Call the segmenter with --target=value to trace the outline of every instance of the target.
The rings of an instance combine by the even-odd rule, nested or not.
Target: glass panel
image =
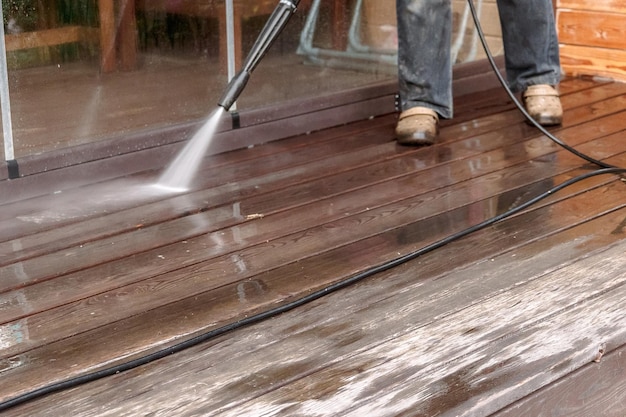
[[[4,0],[3,5],[16,157],[39,153],[126,135],[139,131],[204,118],[215,104],[218,88],[226,83],[227,78],[220,65],[221,48],[219,19],[224,15],[223,1],[135,0]]]
[[[212,112],[227,83],[227,57],[225,0],[3,0],[3,7],[16,157],[51,151],[204,118]],[[298,9],[279,38],[259,64],[238,101],[238,109],[253,109],[287,101],[322,95],[385,80],[396,78],[396,59],[395,2],[388,0],[301,0]],[[234,0],[234,55],[238,64],[244,59],[279,0]],[[462,27],[464,0],[454,0],[455,32],[466,31],[457,61],[481,58],[479,44],[475,55],[471,48],[471,22]],[[489,1],[482,10],[490,32],[500,31],[491,11],[495,3]],[[498,35],[489,33],[496,43]]]
[[[241,95],[239,105],[246,108],[262,106],[269,102],[273,103],[329,93],[395,78],[397,70],[395,65],[396,59],[397,37],[395,29],[395,2],[387,0],[346,1],[342,0],[304,0],[299,3],[299,8],[276,43],[263,60],[252,77],[247,90]],[[264,21],[260,20],[257,27],[250,31],[257,34]]]
[[[453,30],[452,53],[454,60],[453,62],[459,63],[475,61],[486,58],[486,54],[480,41],[469,9],[467,0],[453,0],[452,4],[453,8]],[[493,56],[503,55],[503,46],[501,36],[500,22],[496,2],[495,0],[472,0],[480,20],[481,27],[486,38],[490,51]]]

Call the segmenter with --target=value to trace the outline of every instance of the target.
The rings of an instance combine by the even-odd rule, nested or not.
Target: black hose
[[[220,98],[217,104],[228,111],[232,106],[242,92],[251,74],[276,40],[296,10],[300,0],[280,0],[261,31],[246,58],[241,69],[238,73],[229,83],[221,98]]]
[[[253,315],[199,335],[169,347],[115,366],[96,371],[51,384],[4,401],[0,403],[0,412],[13,407],[47,395],[130,370],[184,350],[243,327],[260,322],[292,310],[370,277],[398,266],[503,220],[518,213],[561,190],[573,184],[594,176],[610,174],[626,174],[626,168],[619,168],[594,159],[575,150],[548,132],[530,117],[508,87],[502,78],[488,48],[473,6],[472,0],[468,0],[479,36],[495,73],[513,101],[523,114],[543,133],[562,147],[587,161],[603,168],[589,172],[568,180],[522,204],[506,212],[463,230],[455,233],[415,251],[383,263],[330,285],[303,297],[278,307]]]
[[[184,350],[243,327],[260,322],[287,312],[370,277],[398,266],[457,240],[512,216],[563,189],[573,184],[591,177],[606,174],[617,174],[626,173],[626,168],[604,168],[586,173],[566,181],[561,184],[506,212],[453,234],[413,252],[386,262],[323,288],[303,297],[280,306],[245,318],[207,332],[166,348],[124,363],[48,385],[26,393],[0,403],[0,412],[10,408],[47,395],[130,370]]]

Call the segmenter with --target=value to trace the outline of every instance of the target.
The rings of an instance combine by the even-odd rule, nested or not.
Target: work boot
[[[395,131],[398,143],[402,145],[428,145],[433,144],[437,137],[438,133],[438,123],[439,119],[437,113],[430,109],[425,107],[414,107],[404,111],[399,115],[399,119]]]
[[[524,107],[531,117],[540,124],[544,126],[560,125],[562,123],[563,111],[558,92],[554,87],[544,84],[539,85],[533,85],[529,86],[522,96]]]

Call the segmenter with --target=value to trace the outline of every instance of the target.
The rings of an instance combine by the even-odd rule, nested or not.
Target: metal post
[[[235,57],[234,44],[235,46],[234,37],[234,11],[233,0],[226,0],[225,4],[226,22],[227,48],[227,61],[228,81],[232,80],[232,79],[236,74],[237,69],[235,67]],[[236,102],[232,104],[231,110],[236,110]]]
[[[10,105],[7,60],[5,41],[4,25],[2,24],[0,30],[0,101],[2,120],[4,143],[4,153],[6,162],[7,161],[15,160],[13,142],[13,135],[11,115]],[[2,9],[0,6],[0,22],[4,22]]]

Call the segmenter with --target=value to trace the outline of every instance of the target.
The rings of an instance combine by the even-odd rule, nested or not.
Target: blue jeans
[[[402,111],[417,106],[429,107],[445,118],[453,117],[452,94],[452,65],[450,56],[452,21],[451,0],[396,0],[398,28],[398,62],[400,105]],[[507,78],[510,88],[516,92],[525,90],[529,85],[542,84],[557,85],[561,75],[558,45],[552,4],[551,0],[497,0],[502,30]]]

